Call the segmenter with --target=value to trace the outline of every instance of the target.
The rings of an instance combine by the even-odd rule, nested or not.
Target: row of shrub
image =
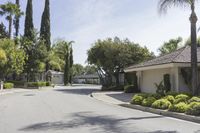
[[[28,82],[27,85],[27,87],[40,87],[51,86],[51,83],[49,82]]]
[[[4,83],[3,85],[3,89],[10,89],[14,88],[14,84],[12,83],[6,82],[8,83]]]
[[[132,104],[142,105],[143,106],[150,107],[158,109],[168,110],[174,112],[185,113],[191,115],[200,116],[200,97],[194,96],[190,95],[192,94],[182,93],[182,94],[174,92],[170,92],[164,96],[162,96],[158,94],[152,94],[142,93],[134,95],[131,101]]]
[[[113,86],[107,87],[104,86],[102,87],[102,91],[124,91],[126,93],[136,93],[141,92],[137,89],[138,88],[133,85],[124,85],[126,86],[122,85],[117,85],[119,86],[114,85]]]

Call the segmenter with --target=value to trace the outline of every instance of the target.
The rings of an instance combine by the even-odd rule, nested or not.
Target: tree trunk
[[[10,14],[9,19],[9,37],[11,40],[12,28],[12,16]]]
[[[190,18],[191,26],[191,59],[192,75],[192,85],[193,95],[197,95],[198,76],[197,58],[197,38],[196,27],[197,17],[195,12],[194,11],[194,4],[193,2],[191,7],[192,11]]]
[[[16,20],[15,25],[16,32],[15,33],[15,37],[18,37],[19,31],[19,17],[16,16],[16,18],[15,22]],[[16,0],[16,4],[19,8],[20,7],[19,2],[19,0]]]

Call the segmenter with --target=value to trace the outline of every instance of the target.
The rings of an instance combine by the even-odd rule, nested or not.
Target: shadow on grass
[[[131,128],[127,128],[127,124],[128,125],[130,126],[129,121],[134,120],[136,121],[146,119],[156,119],[164,117],[162,116],[154,116],[140,117],[136,117],[121,119],[114,118],[114,116],[110,116],[102,115],[103,116],[96,115],[91,112],[78,112],[72,114],[67,117],[68,119],[64,121],[48,122],[38,123],[31,125],[29,125],[21,129],[18,130],[23,131],[33,131],[38,132],[38,131],[63,130],[76,129],[84,127],[90,128],[89,132],[90,131],[96,133],[94,132],[99,132],[99,131],[103,133],[103,132],[124,133],[178,133],[175,131],[164,131],[158,130],[160,131],[146,132],[136,132],[132,131],[135,129],[139,129],[133,124],[132,123]]]

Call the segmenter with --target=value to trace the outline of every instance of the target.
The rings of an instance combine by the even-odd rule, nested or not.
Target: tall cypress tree
[[[50,24],[50,5],[49,0],[45,0],[45,6],[44,11],[42,15],[41,25],[40,32],[40,36],[44,41],[46,45],[47,51],[50,51],[51,45],[51,39]],[[49,64],[50,63],[46,62],[46,71],[50,70],[49,69]]]
[[[15,31],[16,29],[15,33],[15,37],[18,37],[19,31],[19,16],[15,16],[15,23],[14,21],[15,27]],[[19,0],[16,0],[16,5],[20,8]]]
[[[33,40],[34,38],[34,34],[33,33],[34,29],[33,20],[33,11],[32,4],[32,0],[28,0],[26,10],[25,25],[24,33],[24,37],[25,37],[30,40]]]
[[[70,50],[69,60],[70,62],[70,73],[69,82],[72,83],[72,78],[73,72],[72,68],[73,64],[73,50],[71,45]]]

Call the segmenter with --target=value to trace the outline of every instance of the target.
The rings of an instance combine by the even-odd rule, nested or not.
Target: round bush
[[[189,103],[196,102],[200,102],[200,98],[198,97],[193,97],[187,102]]]
[[[186,109],[186,114],[191,115],[200,116],[200,103],[198,102],[191,102],[189,105],[187,111]]]
[[[151,97],[153,97],[158,100],[159,99],[163,97],[161,95],[156,93],[157,94],[150,94]]]
[[[135,96],[141,96],[145,98],[147,98],[151,95],[147,93],[139,93],[134,95]]]
[[[133,97],[131,101],[132,105],[133,104],[141,105],[143,100],[146,98],[138,95],[136,95],[134,96]]]
[[[153,108],[160,109],[168,109],[169,107],[170,105],[171,107],[171,103],[166,99],[159,99],[161,100],[156,100],[152,105]]]
[[[176,97],[179,93],[172,91],[170,91],[166,93],[166,95],[170,95]]]
[[[176,104],[182,102],[183,102],[187,103],[190,98],[188,95],[184,94],[180,94],[176,96],[175,99],[174,103]]]
[[[170,95],[167,96],[163,98],[166,99],[172,103],[173,104],[175,100],[174,96]]]
[[[145,99],[142,101],[142,106],[152,107],[150,106],[157,100],[153,97],[149,97]]]
[[[188,105],[185,103],[183,102],[179,102],[181,103],[175,104],[170,106],[169,109],[170,111],[182,113],[186,112],[187,108],[188,110]]]
[[[3,89],[10,89],[14,88],[14,84],[12,83],[7,83],[9,82],[3,84]]]

